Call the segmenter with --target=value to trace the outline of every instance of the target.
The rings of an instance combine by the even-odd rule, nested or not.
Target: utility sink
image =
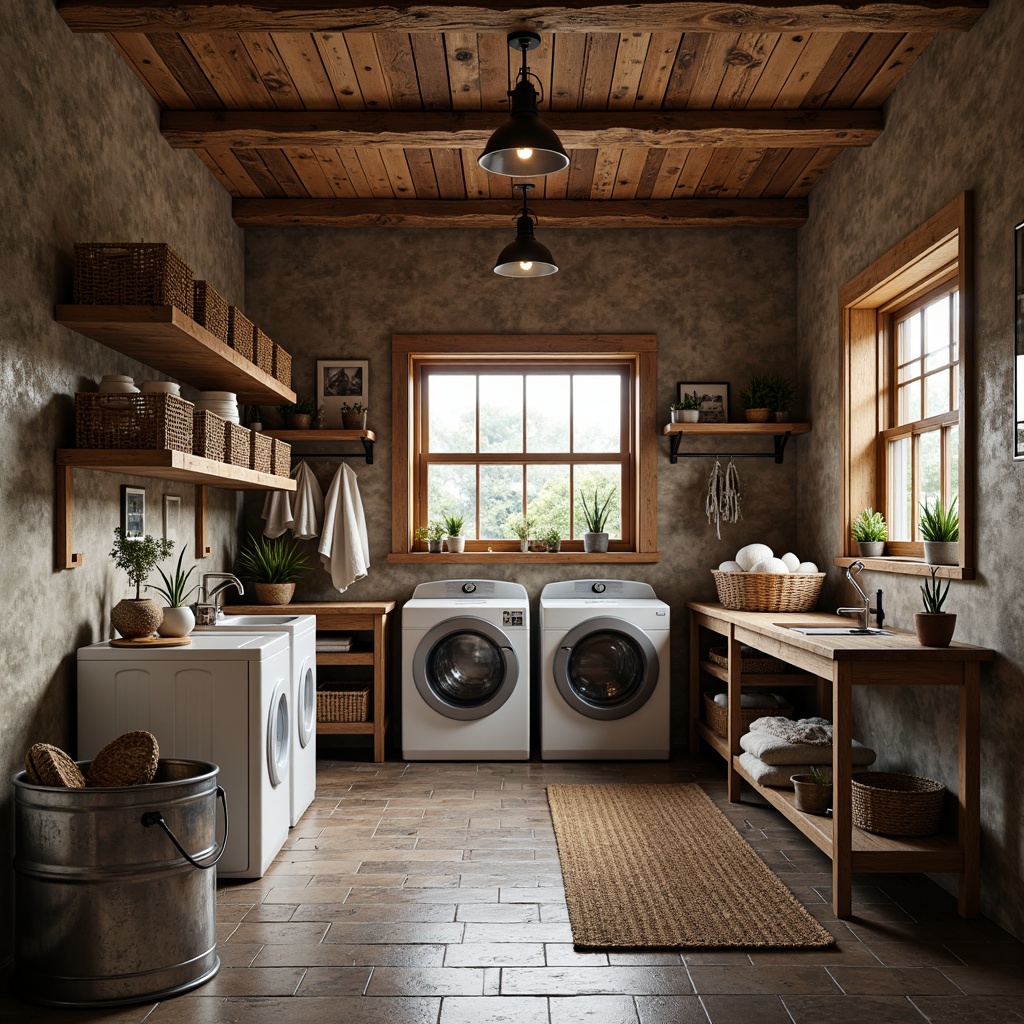
[[[795,626],[786,624],[786,628],[804,635],[815,636],[886,636],[893,635],[890,631],[874,628],[864,628],[857,626],[846,627],[842,626]]]
[[[226,613],[222,619],[218,620],[216,626],[202,627],[196,628],[214,628],[227,625],[236,626],[246,626],[263,627],[273,625],[290,624],[298,617],[294,615],[268,615],[254,614],[230,615]]]

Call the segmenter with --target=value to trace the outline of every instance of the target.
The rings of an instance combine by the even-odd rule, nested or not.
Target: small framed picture
[[[318,406],[323,409],[323,426],[330,428],[342,428],[341,406],[345,404],[352,406],[358,402],[365,408],[368,404],[368,360],[337,359],[317,360]]]
[[[181,504],[181,497],[177,495],[163,494],[163,540],[179,542],[179,523]]]
[[[123,537],[127,539],[142,539],[145,535],[145,490],[127,485],[121,485],[121,520],[120,524]]]
[[[695,396],[699,402],[699,423],[727,423],[729,419],[729,383],[679,382],[677,401],[681,402],[687,396]]]

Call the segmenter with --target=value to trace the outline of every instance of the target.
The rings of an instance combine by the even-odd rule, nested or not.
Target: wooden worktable
[[[792,631],[793,626],[856,625],[853,619],[825,613],[781,613],[729,611],[717,603],[692,602],[687,605],[690,613],[690,711],[691,749],[703,738],[726,759],[729,800],[740,801],[741,780],[745,780],[833,860],[833,907],[838,917],[850,917],[853,872],[955,872],[960,875],[958,909],[965,918],[979,914],[980,800],[979,707],[980,662],[993,659],[993,651],[956,642],[947,648],[923,648],[913,634],[894,631],[888,636],[809,636]],[[858,685],[885,686],[957,686],[959,690],[958,791],[957,834],[912,839],[881,837],[853,827],[851,801],[852,687]],[[806,686],[816,688],[820,713],[833,721],[833,818],[806,814],[795,809],[792,791],[760,786],[740,767],[740,685],[771,687]],[[724,681],[729,696],[728,735],[723,739],[700,720],[701,674]],[[742,674],[740,645],[748,645],[804,673]],[[728,667],[719,666],[702,657],[702,628],[726,639]]]

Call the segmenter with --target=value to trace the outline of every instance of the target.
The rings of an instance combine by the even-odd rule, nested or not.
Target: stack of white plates
[[[133,377],[113,374],[103,375],[98,389],[100,393],[114,394],[117,393],[138,393],[139,389],[134,384]]]
[[[200,410],[206,410],[212,412],[226,420],[236,423],[240,422],[236,393],[219,391],[200,392],[198,397],[195,401],[195,409]]]
[[[175,382],[160,380],[148,380],[141,383],[141,389],[143,393],[162,393],[180,396],[180,385]]]

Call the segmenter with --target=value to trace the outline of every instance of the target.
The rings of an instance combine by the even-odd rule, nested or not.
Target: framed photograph
[[[163,540],[172,541],[177,544],[180,538],[179,533],[179,522],[181,506],[181,497],[177,495],[165,494],[163,498]]]
[[[684,396],[696,393],[701,399],[698,422],[707,423],[727,423],[729,419],[729,383],[685,382],[679,382],[677,386],[678,392],[677,401],[682,401]]]
[[[121,485],[121,520],[120,524],[123,537],[127,539],[140,539],[145,536],[145,490],[127,485]]]
[[[317,360],[317,395],[318,407],[323,407],[323,425],[328,428],[342,428],[341,409],[343,404],[353,405],[358,402],[365,408],[368,404],[368,360],[338,359]]]

